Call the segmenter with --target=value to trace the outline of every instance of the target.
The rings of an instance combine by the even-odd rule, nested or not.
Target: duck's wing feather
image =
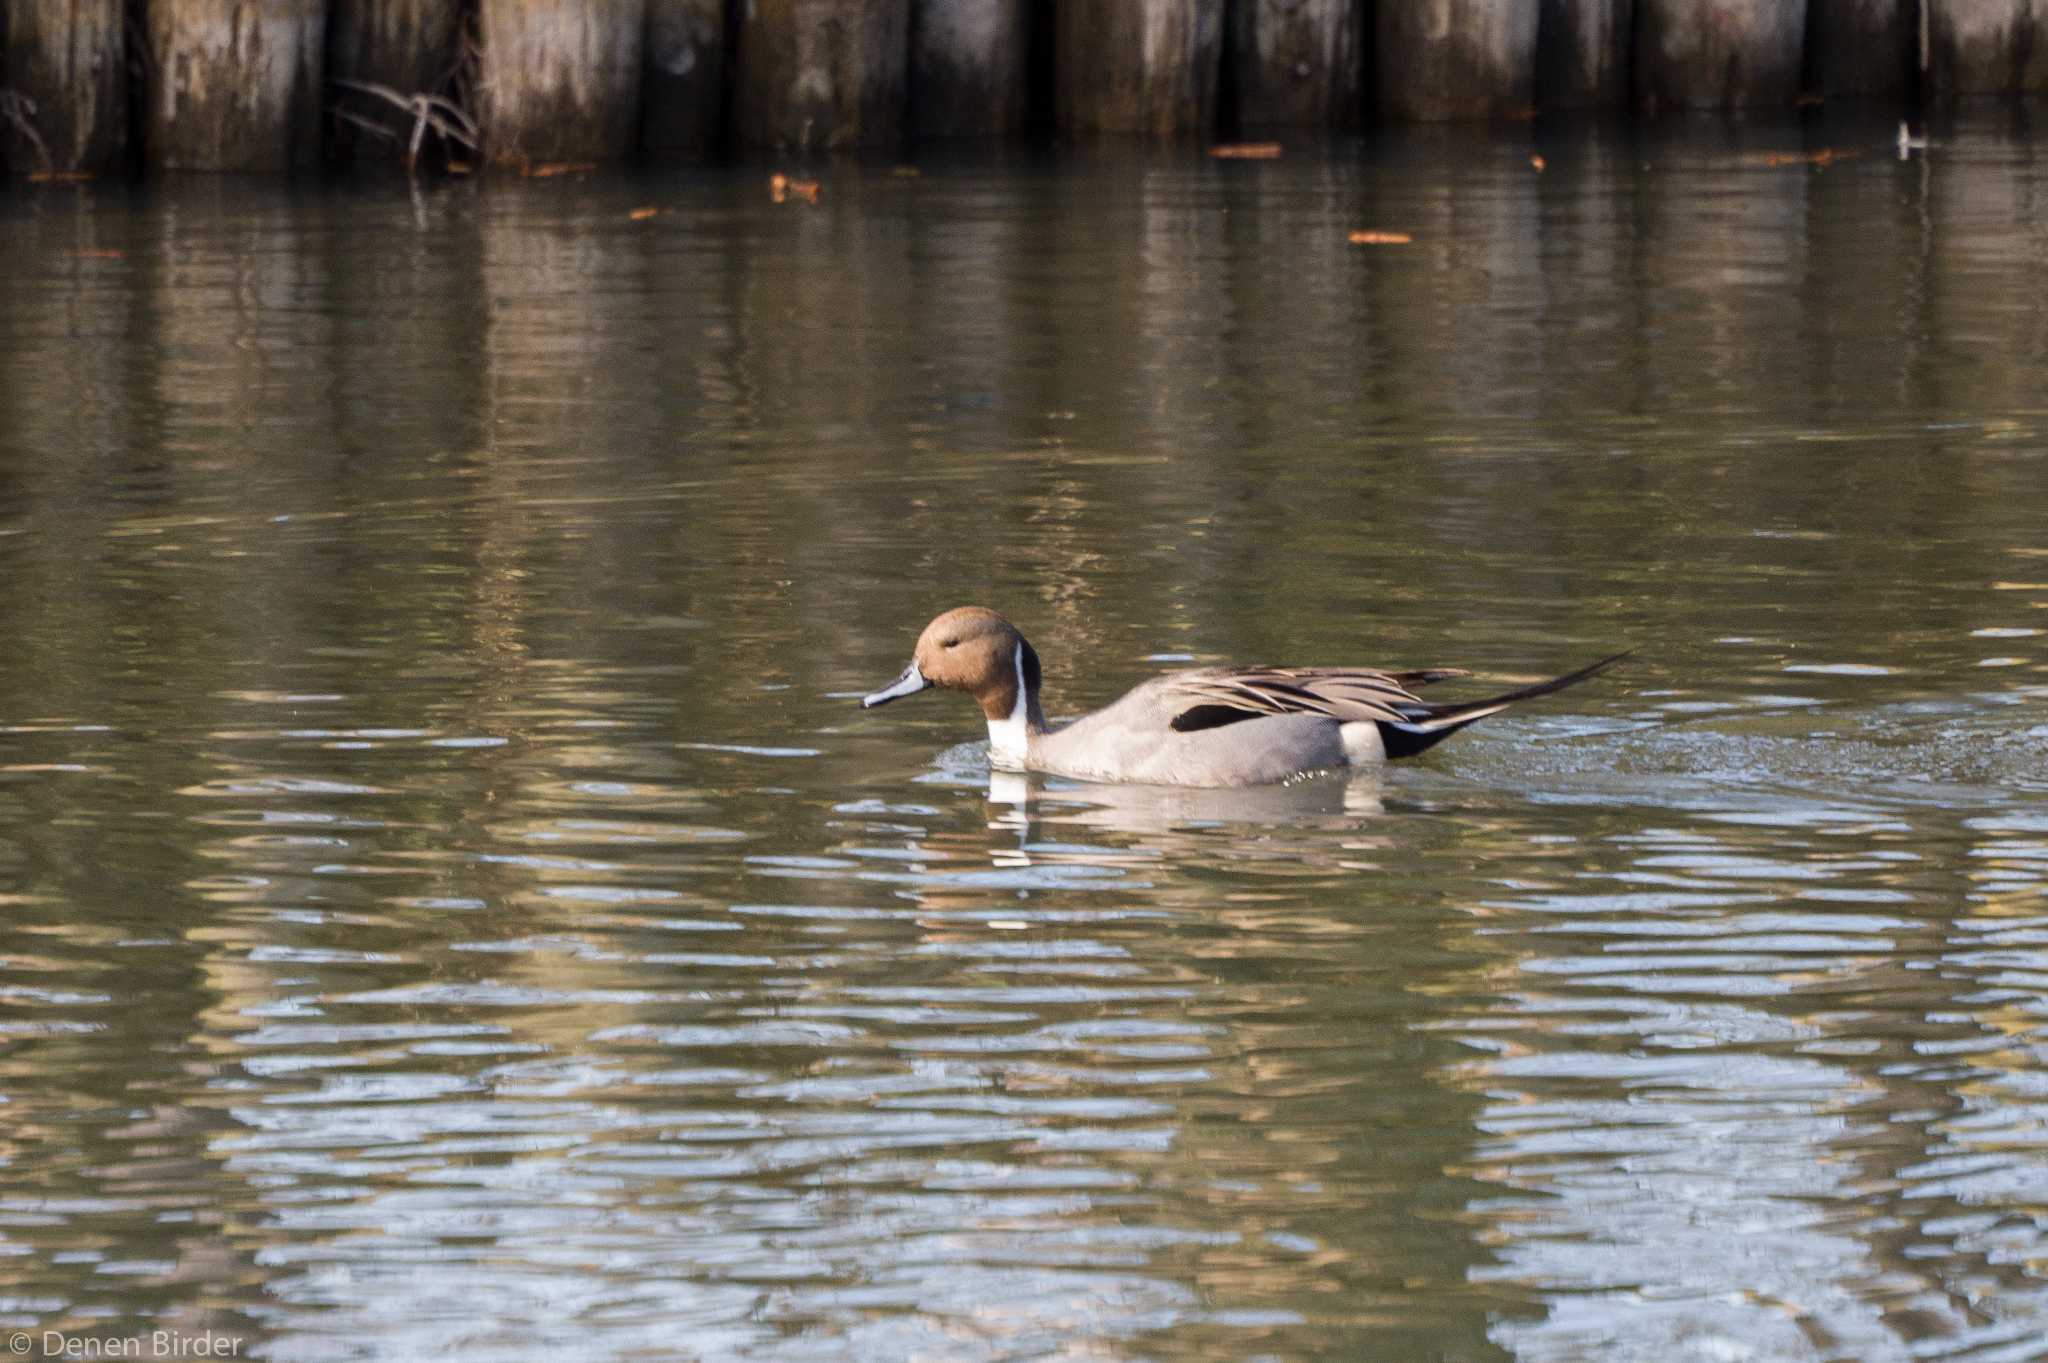
[[[1269,715],[1310,714],[1345,721],[1402,721],[1426,717],[1430,708],[1406,687],[1464,673],[1446,669],[1394,674],[1355,668],[1256,668],[1191,671],[1161,678],[1173,714],[1169,727],[1180,732],[1211,728]]]
[[[1459,668],[1430,668],[1387,672],[1382,675],[1403,688],[1411,688],[1444,680],[1471,676],[1470,670]],[[1306,669],[1313,673],[1320,669]]]
[[[1169,726],[1178,733],[1218,727],[1268,715],[1319,714],[1342,722],[1369,721],[1378,723],[1389,757],[1403,757],[1419,752],[1473,721],[1498,712],[1513,702],[1558,691],[1594,676],[1629,655],[1624,651],[1568,674],[1475,701],[1432,705],[1413,695],[1407,687],[1469,674],[1457,669],[1430,669],[1390,673],[1358,668],[1262,668],[1191,671],[1161,678],[1173,711]]]

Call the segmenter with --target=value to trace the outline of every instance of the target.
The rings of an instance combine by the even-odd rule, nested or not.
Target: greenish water
[[[114,1343],[167,1329],[273,1359],[2026,1359],[2048,1325],[2048,159],[2023,123],[1978,112],[1902,163],[1884,125],[1711,124],[1663,134],[1408,132],[1246,164],[1168,153],[827,169],[819,206],[771,204],[761,174],[326,190],[223,179],[6,191],[0,206],[0,1328]],[[1217,796],[988,779],[972,706],[944,695],[862,714],[851,698],[893,677],[930,614],[970,600],[1005,608],[1040,648],[1055,714],[1090,707],[1176,658],[1470,666],[1495,686],[1636,646],[1624,668],[1487,724],[1383,777]],[[1817,167],[1765,158],[1825,146],[1863,150]],[[1348,246],[1359,229],[1411,233],[1408,246]]]

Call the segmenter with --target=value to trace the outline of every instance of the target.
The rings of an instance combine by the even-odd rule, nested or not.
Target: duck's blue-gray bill
[[[928,684],[922,675],[914,659],[894,683],[864,697],[861,703],[864,708],[872,708],[914,693],[926,688]]]

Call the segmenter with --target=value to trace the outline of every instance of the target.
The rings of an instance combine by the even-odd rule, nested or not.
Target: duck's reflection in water
[[[1385,777],[1378,772],[1334,773],[1277,785],[1223,789],[1084,783],[992,770],[987,777],[991,832],[1005,831],[1016,839],[1012,847],[991,839],[991,860],[1005,866],[1064,864],[1130,866],[1135,862],[1162,860],[1179,865],[1225,859],[1285,860],[1323,870],[1346,869],[1351,854],[1373,845],[1363,836],[1370,822],[1384,813]]]
[[[1333,772],[1280,784],[1230,788],[1211,788],[1077,782],[990,770],[988,793],[990,804],[1035,808],[1043,818],[1143,834],[1230,824],[1258,823],[1289,824],[1345,816],[1369,816],[1384,813],[1385,775],[1377,771]]]

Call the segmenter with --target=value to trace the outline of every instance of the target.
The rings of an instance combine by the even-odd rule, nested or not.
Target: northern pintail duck
[[[1106,708],[1057,726],[1048,726],[1041,704],[1041,664],[1033,647],[1009,621],[993,610],[970,606],[947,611],[929,623],[918,640],[912,661],[896,681],[861,700],[869,709],[932,687],[965,691],[977,701],[988,723],[991,766],[1097,781],[1212,787],[1264,785],[1324,769],[1367,766],[1420,753],[1459,729],[1519,701],[1572,686],[1628,655],[1619,653],[1564,676],[1475,701],[1435,705],[1415,697],[1410,688],[1470,673],[1453,667],[1389,672],[1347,667],[1210,667],[1170,672],[1142,683]]]

